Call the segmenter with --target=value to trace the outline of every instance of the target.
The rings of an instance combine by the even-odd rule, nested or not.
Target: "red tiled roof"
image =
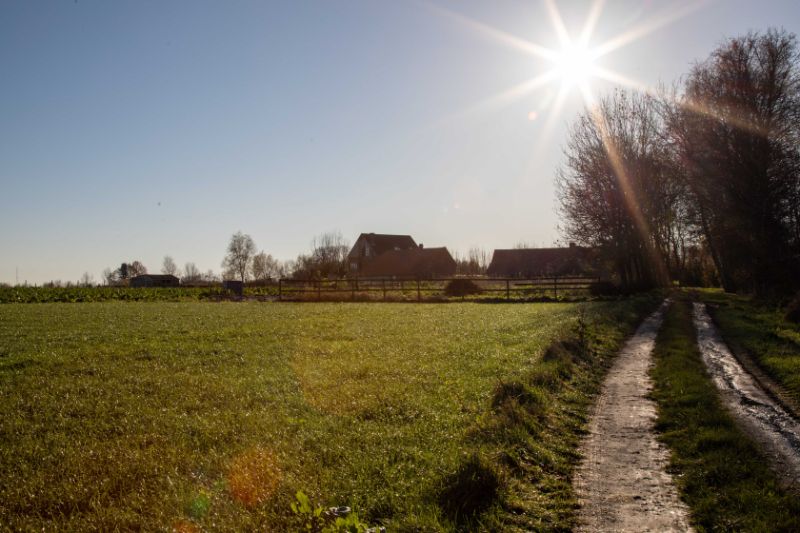
[[[409,278],[440,277],[453,276],[456,270],[456,264],[446,247],[434,248],[420,248],[416,247],[411,249],[397,250],[391,250],[384,253],[367,263],[359,274],[362,277],[386,277]]]
[[[370,246],[374,256],[378,256],[386,252],[397,249],[404,250],[418,247],[414,240],[410,235],[395,235],[389,234],[361,233],[357,241],[364,238]]]
[[[554,275],[567,275],[590,274],[595,270],[594,249],[576,246],[566,248],[514,249],[501,249],[495,250],[490,264],[487,270],[488,275],[498,277],[532,277]]]

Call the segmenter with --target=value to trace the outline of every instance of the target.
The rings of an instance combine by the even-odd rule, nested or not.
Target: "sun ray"
[[[511,48],[531,55],[552,61],[558,56],[553,50],[516,36],[475,20],[469,17],[434,4],[424,3],[427,8],[437,13],[460,23],[479,33],[505,45]]]
[[[607,123],[600,109],[596,107],[590,111],[592,119],[598,129],[604,148],[617,181],[622,191],[622,195],[626,208],[630,214],[643,242],[647,248],[649,254],[660,275],[665,275],[666,269],[663,258],[653,249],[651,241],[651,231],[639,204],[629,175],[625,166],[624,161],[609,131]]]
[[[566,47],[572,44],[572,40],[570,37],[559,11],[554,0],[545,0],[545,4],[553,26],[556,31],[559,41],[562,47]]]
[[[764,128],[743,117],[734,114],[722,115],[716,111],[701,103],[690,100],[670,97],[671,103],[678,105],[683,108],[694,113],[709,117],[719,121],[726,122],[737,129],[758,135],[765,136],[769,133]],[[619,85],[626,86],[640,91],[656,98],[664,98],[668,96],[663,94],[644,83],[610,70],[598,67],[595,70],[598,77]]]
[[[594,48],[598,57],[605,55],[620,48],[680,19],[702,8],[713,0],[693,0],[674,10],[664,10],[649,20],[638,26],[619,35]]]
[[[605,2],[605,0],[595,0],[593,3],[582,31],[578,42],[585,46],[588,45],[590,39],[598,20]]]
[[[484,99],[472,104],[467,108],[445,117],[437,121],[443,123],[468,115],[485,111],[508,105],[558,78],[558,73],[556,69],[552,69],[540,75],[513,86],[501,92],[491,95]]]

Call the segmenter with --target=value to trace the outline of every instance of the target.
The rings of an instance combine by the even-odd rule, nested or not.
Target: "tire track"
[[[761,446],[777,474],[787,483],[796,487],[800,486],[800,423],[772,398],[743,367],[730,351],[708,313],[704,303],[694,303],[693,312],[693,321],[697,331],[698,345],[707,369],[720,393],[723,402],[746,432]]]
[[[589,433],[580,450],[584,458],[576,471],[575,486],[581,507],[578,513],[579,531],[660,531],[691,531],[688,518],[688,508],[680,501],[672,479],[665,469],[668,462],[668,451],[657,441],[654,429],[656,410],[655,403],[648,396],[653,384],[649,376],[655,339],[668,305],[666,300],[659,309],[642,323],[634,335],[626,342],[609,371],[589,425]]]

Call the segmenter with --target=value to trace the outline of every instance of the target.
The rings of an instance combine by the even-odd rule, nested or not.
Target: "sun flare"
[[[559,77],[565,85],[572,87],[586,83],[594,74],[594,55],[588,47],[579,43],[565,45],[555,59],[555,67]]]
[[[556,47],[545,46],[508,33],[487,24],[435,5],[427,4],[431,9],[466,26],[475,32],[511,48],[548,63],[550,67],[542,70],[533,77],[491,96],[471,107],[471,109],[482,109],[484,105],[505,104],[518,99],[553,82],[560,83],[561,88],[547,106],[549,118],[546,122],[545,131],[552,124],[569,94],[577,90],[588,107],[596,103],[593,82],[598,80],[651,92],[651,87],[599,64],[598,60],[631,43],[687,16],[708,4],[712,0],[684,0],[676,6],[667,7],[655,13],[648,19],[599,44],[589,45],[607,0],[592,0],[582,29],[571,34],[562,17],[555,0],[543,0],[560,45]],[[541,115],[542,108],[528,113],[529,120],[535,120]]]

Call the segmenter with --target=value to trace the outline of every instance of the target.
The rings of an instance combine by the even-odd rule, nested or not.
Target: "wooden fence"
[[[472,299],[526,299],[575,295],[585,295],[590,291],[591,285],[600,280],[594,277],[556,276],[527,279],[511,278],[484,278],[478,277],[460,278],[404,279],[357,279],[316,280],[308,279],[280,279],[278,283],[278,299],[286,301],[310,300],[321,301],[367,300],[392,301],[407,301],[440,300],[450,298],[444,293],[448,283],[454,280],[471,280],[481,291],[468,297]]]

